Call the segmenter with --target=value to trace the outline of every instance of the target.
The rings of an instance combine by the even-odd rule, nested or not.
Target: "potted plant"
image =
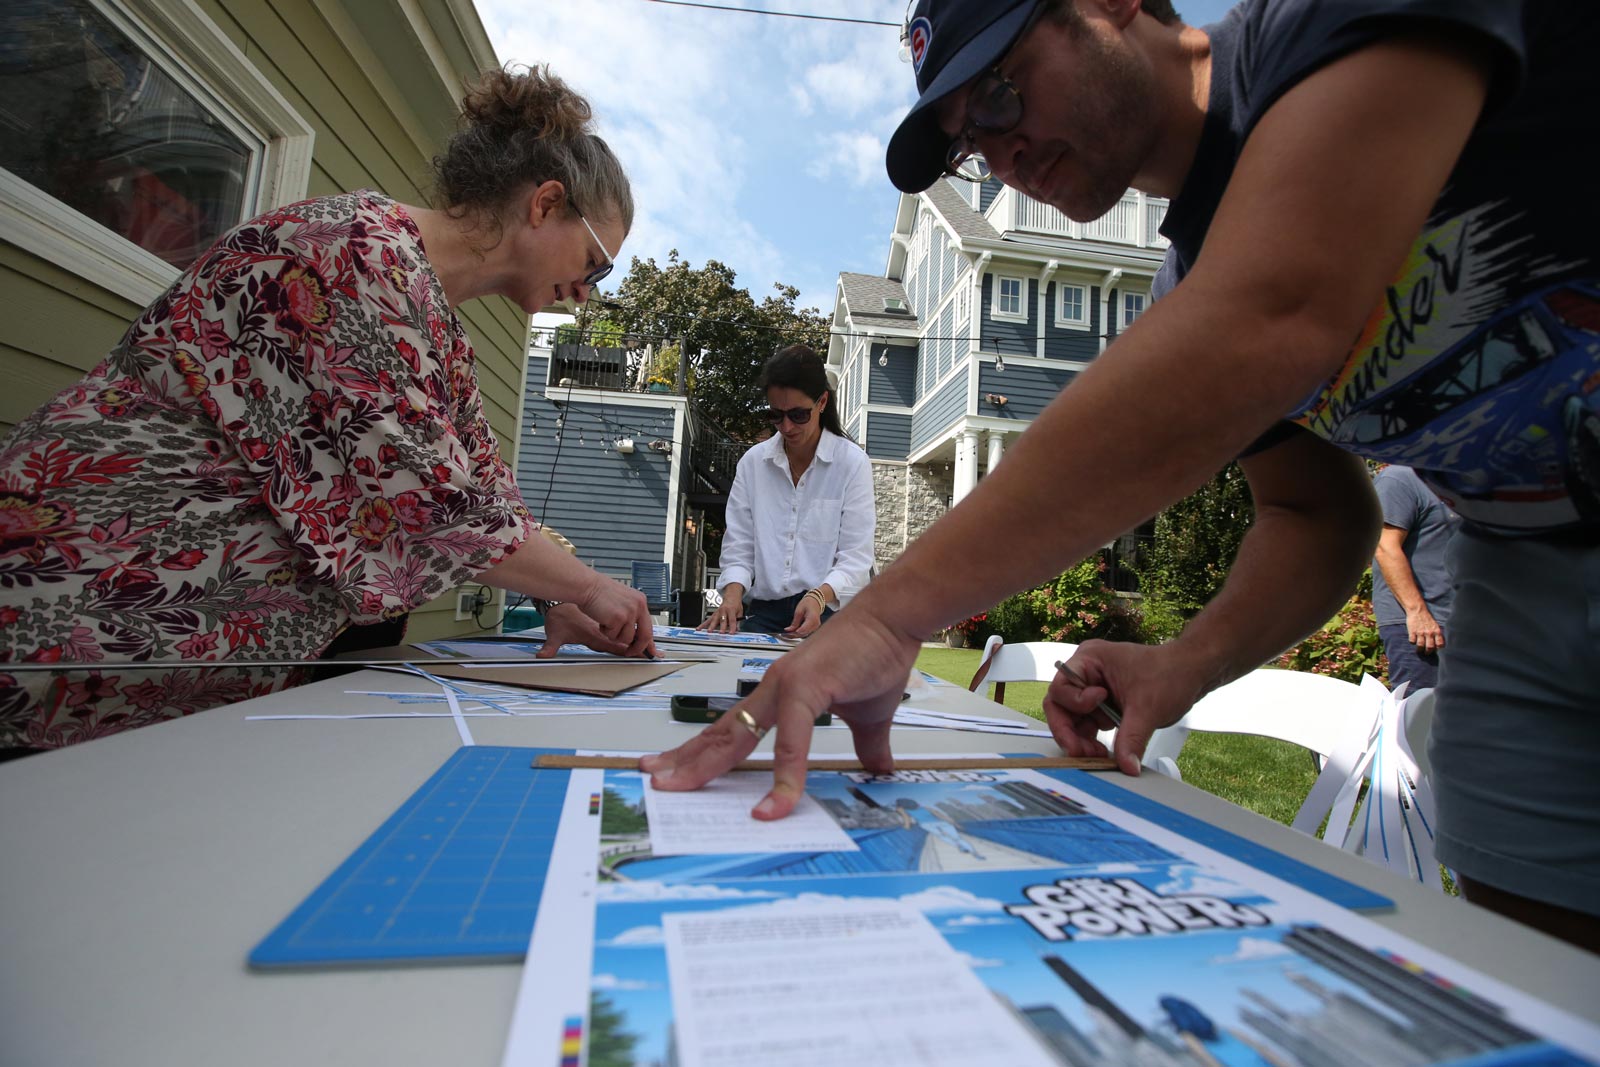
[[[945,631],[945,636],[948,647],[955,648],[965,648],[972,644],[974,637],[987,618],[987,613],[983,612],[953,624]]]
[[[666,393],[671,392],[673,385],[669,379],[660,375],[653,375],[647,380],[646,387],[647,391],[653,393]]]

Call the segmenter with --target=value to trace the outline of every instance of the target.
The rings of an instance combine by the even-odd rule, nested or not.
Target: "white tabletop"
[[[460,743],[451,719],[247,722],[245,716],[276,713],[393,710],[384,698],[346,695],[346,689],[427,690],[421,679],[368,671],[0,766],[0,1062],[9,1065],[207,1065],[360,1064],[495,1065],[503,1049],[521,969],[513,964],[385,967],[265,974],[246,969],[246,954],[440,766]],[[1117,783],[1389,896],[1397,907],[1373,919],[1572,1012],[1600,1022],[1600,960],[1458,900],[1446,898],[1177,781],[1148,773]],[[617,712],[598,717],[468,719],[478,744],[643,750],[674,746],[694,733],[660,712]],[[1049,741],[966,733],[896,729],[896,753],[1057,750]],[[738,658],[689,668],[665,680],[675,692],[728,692]],[[958,689],[940,689],[946,709],[1015,715]],[[847,730],[820,730],[812,749],[833,754],[851,750]]]

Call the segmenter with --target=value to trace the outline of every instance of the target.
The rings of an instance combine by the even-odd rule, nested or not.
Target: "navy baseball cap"
[[[934,103],[995,65],[1021,32],[1041,0],[919,0],[907,24],[907,37],[920,96],[889,142],[885,164],[892,183],[903,192],[914,193],[927,189],[945,173],[950,137],[939,128]]]

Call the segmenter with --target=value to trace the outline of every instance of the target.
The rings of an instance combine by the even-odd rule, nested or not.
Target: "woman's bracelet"
[[[815,598],[821,610],[826,610],[827,604],[824,594],[817,587],[806,591],[804,596],[810,598]]]

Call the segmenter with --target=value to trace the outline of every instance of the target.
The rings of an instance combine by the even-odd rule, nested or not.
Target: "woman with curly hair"
[[[48,749],[274,691],[302,680],[299,669],[251,667],[249,660],[314,660],[361,627],[395,619],[457,586],[479,582],[563,603],[550,614],[551,636],[636,655],[650,648],[652,629],[643,595],[597,573],[537,533],[484,414],[470,343],[454,308],[475,297],[502,295],[530,314],[563,299],[582,302],[611,268],[634,219],[629,181],[610,147],[591,131],[589,104],[543,68],[490,72],[465,96],[461,128],[435,163],[438,208],[415,208],[368,189],[275,208],[225,234],[137,319],[104,361],[0,440],[0,751]],[[216,660],[217,669],[120,670],[115,662]],[[84,664],[52,673],[6,672],[6,661]]]

